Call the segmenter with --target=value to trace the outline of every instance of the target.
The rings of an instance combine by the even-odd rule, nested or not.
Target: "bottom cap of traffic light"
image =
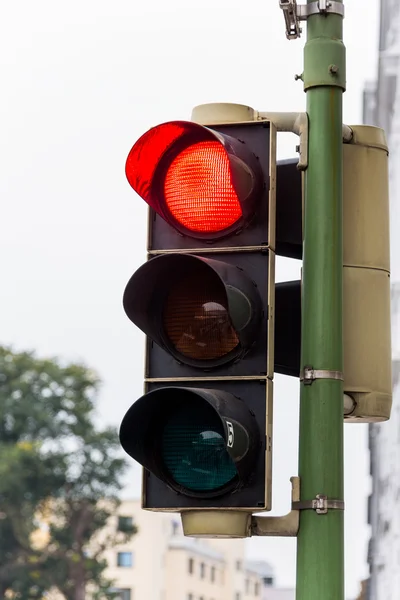
[[[263,310],[261,298],[256,285],[240,268],[222,261],[184,254],[170,254],[153,258],[138,269],[131,278],[126,287],[123,302],[125,311],[130,320],[160,346],[182,363],[195,367],[212,368],[232,361],[244,355],[259,336]]]
[[[168,387],[154,390],[143,396],[133,404],[124,417],[120,430],[121,445],[127,453],[144,467],[176,492],[192,498],[211,498],[236,491],[242,487],[253,472],[260,450],[260,435],[255,416],[243,401],[231,394],[220,390]]]

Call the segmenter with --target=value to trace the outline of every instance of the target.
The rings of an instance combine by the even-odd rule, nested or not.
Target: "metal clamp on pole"
[[[297,5],[296,0],[279,0],[280,7],[283,11],[286,27],[286,37],[289,39],[295,39],[301,36],[302,30],[300,27],[300,21],[307,20],[308,17],[317,14],[335,14],[344,17],[344,5],[340,2],[332,0],[319,0],[307,4]]]
[[[292,502],[292,510],[314,510],[318,514],[327,514],[329,509],[344,510],[345,506],[344,501],[336,499],[329,499],[326,495],[318,494],[315,499],[311,500],[299,501]]]
[[[300,373],[300,381],[304,383],[304,385],[311,385],[315,380],[320,379],[328,379],[344,381],[344,377],[342,372],[334,370],[321,370],[315,369],[311,366],[306,366]]]

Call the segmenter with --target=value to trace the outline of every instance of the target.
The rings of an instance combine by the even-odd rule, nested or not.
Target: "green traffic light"
[[[155,476],[158,480],[157,486],[164,483],[170,497],[169,508],[174,508],[184,501],[188,504],[196,501],[200,507],[211,502],[218,504],[220,498],[235,494],[235,501],[251,474],[264,471],[265,461],[259,460],[258,453],[262,447],[256,415],[244,401],[230,393],[218,389],[167,386],[151,390],[132,405],[121,423],[120,438],[122,446],[127,453],[145,467],[149,473],[147,477]],[[246,506],[256,507],[265,506],[265,480],[261,480],[260,486],[252,491]],[[261,405],[265,388],[256,383],[254,394],[260,389],[259,401],[254,403],[254,407]],[[261,425],[266,416],[265,411],[260,417]],[[158,488],[154,501],[160,500]]]

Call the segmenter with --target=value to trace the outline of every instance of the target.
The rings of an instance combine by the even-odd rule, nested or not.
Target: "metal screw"
[[[336,75],[338,73],[339,69],[338,65],[332,64],[329,66],[329,72],[334,75]]]
[[[294,78],[296,81],[300,79],[301,80],[303,79],[303,75],[301,74],[295,74]]]

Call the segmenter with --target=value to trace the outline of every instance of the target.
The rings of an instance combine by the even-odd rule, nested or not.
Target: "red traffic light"
[[[240,269],[225,262],[183,254],[169,254],[154,258],[143,265],[132,276],[125,289],[123,301],[125,311],[130,320],[153,340],[181,363],[201,368],[213,368],[232,361],[246,354],[259,336],[260,326],[263,316],[262,302],[257,287]]]
[[[138,140],[129,153],[126,163],[126,175],[131,186],[153,209],[178,231],[191,237],[202,239],[217,239],[243,228],[254,216],[264,184],[262,171],[256,156],[239,140],[191,122],[176,121],[162,124],[151,129]]]

